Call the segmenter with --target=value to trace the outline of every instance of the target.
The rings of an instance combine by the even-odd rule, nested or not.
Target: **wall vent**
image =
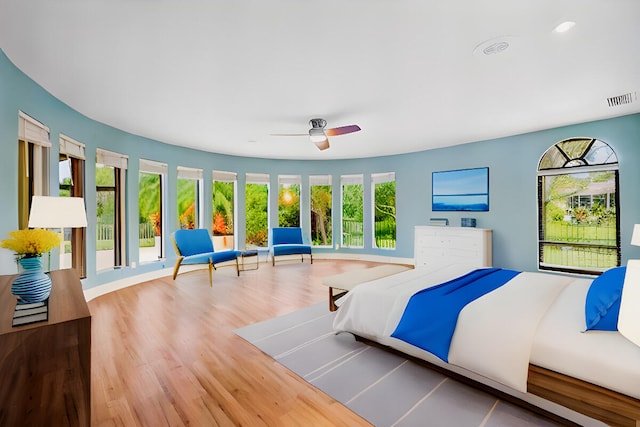
[[[628,104],[637,101],[637,92],[630,93],[632,92],[613,97],[607,98],[607,100],[609,107],[613,107]]]

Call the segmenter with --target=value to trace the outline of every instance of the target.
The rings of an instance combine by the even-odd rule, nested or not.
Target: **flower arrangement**
[[[15,252],[18,259],[27,258],[39,257],[44,253],[60,245],[61,240],[59,234],[52,231],[41,229],[23,229],[9,232],[10,238],[0,241],[0,247],[9,249]]]

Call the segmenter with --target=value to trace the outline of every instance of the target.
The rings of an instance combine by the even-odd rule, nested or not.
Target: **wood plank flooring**
[[[293,311],[328,299],[328,289],[321,284],[322,277],[377,265],[370,262],[354,261],[317,260],[313,262],[282,261],[273,266],[261,263],[259,270],[242,272],[238,278],[233,268],[222,268],[214,272],[213,287],[209,287],[207,271],[201,270],[180,274],[175,281],[168,277],[146,282],[99,297],[89,302],[92,319],[92,426],[309,426],[366,426],[370,424],[330,397],[315,388],[233,333],[235,329]]]

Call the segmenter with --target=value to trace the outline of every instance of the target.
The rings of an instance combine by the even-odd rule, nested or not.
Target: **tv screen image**
[[[489,167],[479,168],[432,172],[432,211],[489,211]]]

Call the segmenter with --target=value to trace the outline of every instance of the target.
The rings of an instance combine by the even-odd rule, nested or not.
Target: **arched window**
[[[611,147],[603,141],[591,138],[572,138],[558,142],[544,153],[538,165],[539,269],[579,273],[598,274],[611,267],[619,266],[621,260],[619,226],[619,200],[618,193],[619,181],[617,156]]]

